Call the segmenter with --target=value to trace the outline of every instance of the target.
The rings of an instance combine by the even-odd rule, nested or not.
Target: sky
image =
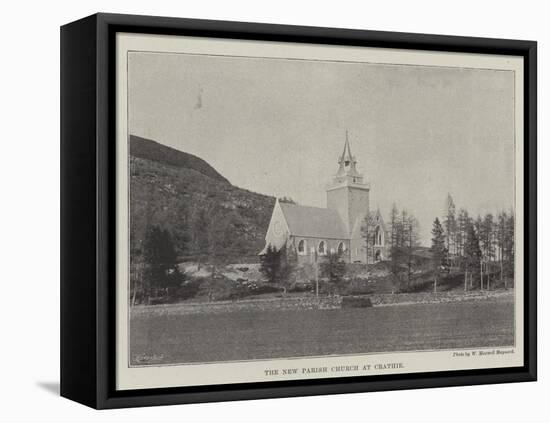
[[[393,203],[415,215],[419,221],[422,244],[428,245],[433,219],[443,216],[447,194],[451,193],[458,208],[465,207],[473,216],[513,207],[514,191],[514,122],[513,73],[509,71],[417,66],[156,53],[129,52],[129,132],[203,158],[234,185],[267,195],[292,197],[298,204],[326,207],[326,187],[338,168],[337,160],[343,149],[346,129],[359,171],[371,185],[370,199],[371,209],[379,207],[386,220]]]

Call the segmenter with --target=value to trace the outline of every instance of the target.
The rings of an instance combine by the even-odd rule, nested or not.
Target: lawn
[[[513,299],[509,297],[502,299],[432,304],[419,304],[351,309],[323,310],[241,311],[213,314],[172,315],[140,314],[132,317],[130,327],[132,365],[245,360],[338,354],[487,347],[513,345]]]

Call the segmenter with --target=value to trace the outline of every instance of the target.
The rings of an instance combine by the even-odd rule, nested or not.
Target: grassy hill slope
[[[130,155],[134,157],[150,160],[165,164],[182,168],[192,169],[206,176],[219,181],[229,183],[229,181],[220,174],[210,165],[205,161],[191,154],[180,151],[166,146],[152,140],[133,135],[130,135]]]
[[[264,247],[264,238],[274,204],[275,198],[253,192],[233,186],[221,175],[203,160],[195,156],[168,148],[152,141],[131,136],[130,179],[130,230],[132,261],[141,261],[142,245],[147,228],[151,225],[156,225],[169,230],[175,241],[176,247],[182,259],[225,262],[230,261],[246,261],[257,260],[257,253]]]

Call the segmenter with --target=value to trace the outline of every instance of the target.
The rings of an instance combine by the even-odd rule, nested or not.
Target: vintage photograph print
[[[118,263],[122,263],[117,284],[117,389],[147,388],[523,366],[522,214],[523,204],[523,90],[522,58],[509,57],[239,41],[122,34],[118,35],[117,143],[121,233]]]

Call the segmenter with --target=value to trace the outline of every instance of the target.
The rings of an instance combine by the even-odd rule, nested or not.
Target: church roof
[[[349,237],[341,219],[336,210],[315,207],[303,206],[287,203],[279,203],[282,210],[291,235],[296,236],[335,239],[348,239]]]

